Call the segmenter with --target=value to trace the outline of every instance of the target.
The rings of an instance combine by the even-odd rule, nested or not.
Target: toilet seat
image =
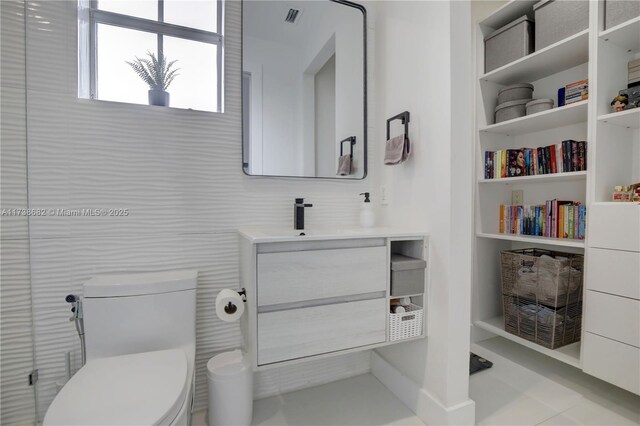
[[[58,394],[49,408],[44,420],[44,425],[170,425],[180,411],[189,393],[191,382],[186,354],[182,349],[167,350],[96,359],[89,362],[77,372]]]

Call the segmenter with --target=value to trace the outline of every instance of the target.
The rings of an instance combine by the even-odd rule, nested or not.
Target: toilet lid
[[[188,377],[188,365],[185,353],[180,348],[97,359],[91,361],[79,370],[63,388],[56,397],[46,413],[43,425],[157,425],[170,424],[177,416],[187,396],[191,382]]]

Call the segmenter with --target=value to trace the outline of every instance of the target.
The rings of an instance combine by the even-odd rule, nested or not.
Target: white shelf
[[[490,125],[480,129],[480,132],[483,132],[508,135],[508,136],[524,134],[554,128],[566,126],[587,121],[588,111],[588,101],[585,100],[534,114]]]
[[[504,318],[501,316],[482,321],[476,321],[475,325],[480,328],[517,343],[553,358],[566,363],[575,367],[580,368],[580,341],[554,350],[546,348],[535,343],[512,334],[504,330]]]
[[[541,78],[549,76],[587,62],[589,58],[588,41],[588,29],[574,35],[504,66],[485,74],[480,77],[480,81],[489,81],[506,85],[510,84],[535,81]]]
[[[511,234],[477,233],[477,237],[482,238],[494,239],[511,241],[522,242],[533,244],[541,244],[565,247],[569,247],[584,248],[585,245],[584,240],[580,240],[559,238],[550,238],[537,236],[519,235]]]
[[[600,115],[598,118],[598,121],[609,124],[627,128],[640,129],[640,108],[636,108],[625,111],[616,112],[604,115]]]
[[[629,51],[635,52],[640,51],[640,17],[634,18],[607,30],[600,32],[599,37],[603,40],[617,45]]]
[[[538,182],[543,183],[563,181],[585,180],[587,175],[587,171],[579,171],[575,172],[557,173],[550,174],[515,177],[491,179],[479,179],[477,183],[484,184],[504,184],[508,185],[514,183],[527,183],[529,182],[534,183]]]
[[[495,30],[500,28],[517,19],[524,15],[531,14],[534,4],[538,2],[538,0],[511,0],[499,8],[489,16],[479,23],[480,25],[489,27]]]

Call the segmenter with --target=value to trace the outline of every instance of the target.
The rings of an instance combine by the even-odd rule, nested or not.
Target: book
[[[578,171],[585,171],[586,169],[586,142],[584,141],[579,141],[578,144]]]
[[[500,156],[501,160],[500,159],[501,167],[501,172],[500,177],[503,178],[507,177],[507,152],[506,150],[502,150],[500,151],[501,157]]]
[[[499,224],[498,228],[500,233],[520,235],[542,236],[552,238],[584,239],[586,221],[586,208],[581,202],[554,200],[546,200],[544,204],[528,205],[499,205]]]
[[[574,238],[574,207],[573,205],[569,205],[567,206],[566,215],[567,219],[566,220],[567,225],[566,226],[566,230],[567,238],[572,239]]]

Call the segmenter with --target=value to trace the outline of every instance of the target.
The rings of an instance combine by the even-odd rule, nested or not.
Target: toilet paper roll
[[[393,313],[399,314],[400,313],[405,313],[406,311],[406,310],[403,306],[399,305],[394,305],[392,308]]]
[[[222,320],[226,322],[233,322],[239,320],[243,313],[245,307],[241,295],[236,291],[229,289],[223,289],[216,298],[216,315]]]

